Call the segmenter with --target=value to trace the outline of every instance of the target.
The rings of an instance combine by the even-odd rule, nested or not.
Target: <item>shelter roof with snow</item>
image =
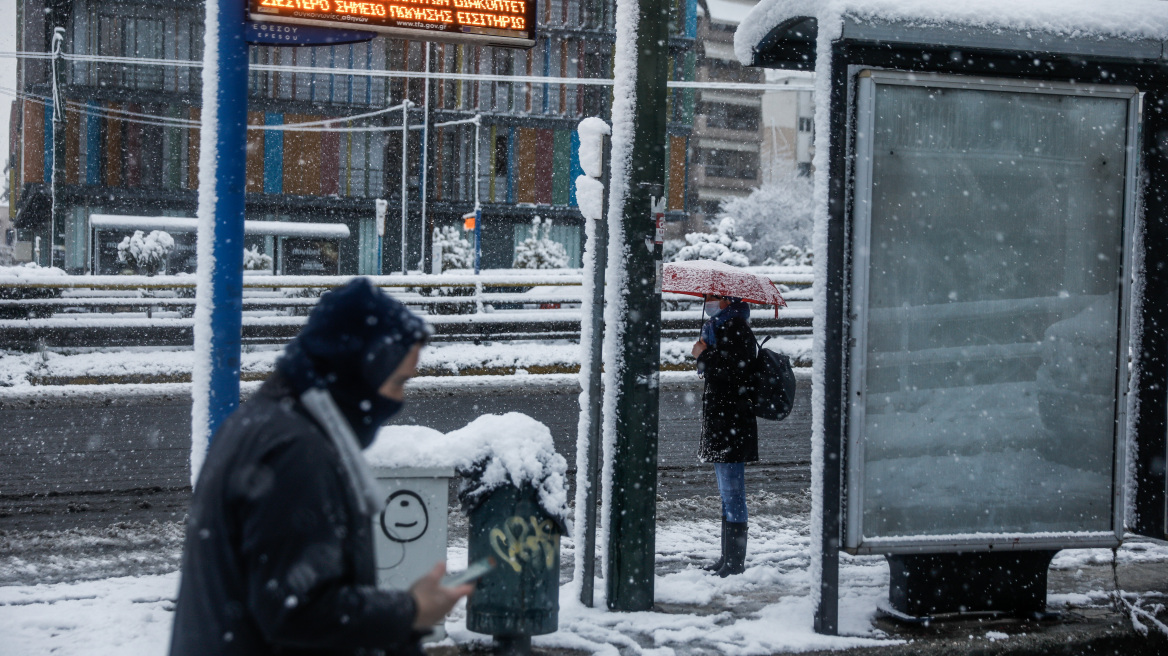
[[[1145,61],[1168,60],[1168,3],[1157,0],[1121,0],[1105,3],[1094,0],[954,0],[942,3],[930,0],[762,0],[743,20],[735,35],[735,54],[743,65],[814,70],[817,45],[841,39],[861,42],[915,44],[948,47],[1033,52]]]

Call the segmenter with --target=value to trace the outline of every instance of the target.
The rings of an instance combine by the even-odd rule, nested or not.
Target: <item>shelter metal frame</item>
[[[1168,305],[1154,300],[1168,297],[1168,255],[1158,249],[1168,242],[1168,223],[1159,218],[1168,215],[1168,71],[1157,58],[1114,59],[1106,54],[1093,59],[1083,54],[995,49],[992,43],[983,48],[961,48],[906,39],[907,43],[835,40],[823,54],[832,60],[826,100],[827,134],[839,135],[827,144],[827,236],[824,255],[824,289],[846,289],[849,268],[847,243],[852,229],[850,209],[855,122],[850,117],[852,75],[864,68],[900,70],[912,72],[1023,78],[1055,82],[1135,86],[1144,94],[1139,191],[1144,219],[1135,257],[1142,260],[1143,276],[1131,309],[1140,313],[1132,335],[1133,356],[1139,359],[1138,376],[1130,386],[1139,415],[1131,429],[1136,443],[1157,445],[1155,453],[1145,448],[1130,456],[1136,476],[1146,480],[1135,500],[1129,500],[1133,515],[1126,518],[1130,531],[1164,538],[1165,503],[1168,498],[1163,467],[1157,468],[1157,459],[1164,457],[1165,431],[1168,426],[1168,400],[1159,382],[1168,378],[1168,312]],[[822,487],[820,602],[816,605],[815,631],[834,635],[838,629],[837,595],[842,526],[844,454],[842,449],[846,428],[844,386],[847,373],[848,299],[843,295],[827,295],[823,315],[816,320],[824,339],[822,393],[824,434]],[[814,19],[792,22],[797,37],[756,54],[756,64],[808,70],[816,61]]]

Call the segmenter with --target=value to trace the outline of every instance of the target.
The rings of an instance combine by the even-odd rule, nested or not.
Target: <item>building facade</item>
[[[552,237],[564,243],[577,266],[583,241],[582,220],[575,206],[573,179],[580,173],[575,126],[585,116],[609,117],[610,85],[441,79],[443,73],[609,79],[612,69],[614,0],[550,0],[541,7],[537,44],[531,51],[377,38],[362,43],[322,46],[251,45],[250,49],[246,207],[248,220],[346,224],[352,236],[332,246],[341,273],[369,274],[402,270],[403,255],[408,271],[428,266],[428,236],[434,227],[453,223],[474,209],[476,182],[484,214],[484,267],[510,267],[515,246],[536,216],[555,220]],[[49,52],[53,26],[65,26],[64,52],[82,57],[68,61],[59,96],[65,99],[64,173],[57,182],[57,200],[68,208],[62,226],[52,220],[53,131],[51,62],[43,59],[20,59],[13,123],[12,213],[19,238],[27,243],[40,236],[39,263],[88,272],[116,246],[117,235],[95,234],[88,223],[90,214],[193,217],[197,206],[201,68],[184,63],[202,61],[203,4],[170,0],[31,0],[18,3],[18,45],[25,52]],[[668,194],[672,217],[686,211],[689,139],[693,119],[694,91],[673,90],[670,99]],[[673,79],[693,80],[696,7],[694,0],[675,0],[670,48]],[[193,269],[193,241],[175,246],[170,271]],[[389,201],[384,238],[377,237],[375,200]],[[326,120],[375,113],[407,99],[413,107],[324,124]],[[480,116],[477,168],[474,124],[433,127]],[[393,76],[396,71],[435,72],[429,81]],[[279,248],[269,239],[247,244],[267,253]],[[120,61],[84,61],[84,56],[134,58]],[[402,146],[403,122],[408,125],[405,155]]]
[[[768,183],[781,168],[792,168],[810,174],[813,106],[811,91],[719,89],[702,89],[697,100],[690,149],[688,220],[671,228],[670,237],[679,238],[686,232],[707,230],[725,200],[747,195],[754,189]],[[809,80],[797,73],[742,67],[734,53],[734,32],[756,2],[752,0],[699,0],[695,79],[700,82],[791,84],[802,89]]]

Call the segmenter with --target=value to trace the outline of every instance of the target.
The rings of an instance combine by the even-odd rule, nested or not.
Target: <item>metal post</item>
[[[426,256],[427,216],[427,202],[428,160],[430,116],[429,112],[430,82],[428,75],[430,71],[430,55],[431,43],[426,41],[424,54],[425,58],[425,71],[428,76],[424,79],[422,145],[420,184],[421,216],[420,220],[421,228],[421,236],[418,267],[419,272],[425,270],[424,261]]]
[[[408,114],[410,103],[408,99],[408,79],[403,79],[403,86],[402,127],[401,133],[402,143],[401,172],[401,186],[400,190],[401,200],[401,270],[403,274],[407,273],[407,236],[408,182],[407,176],[408,168]]]
[[[245,5],[244,0],[208,0],[206,4],[206,28],[209,41],[218,46],[204,52],[200,168],[198,251],[199,258],[194,333],[195,361],[193,381],[192,432],[192,481],[196,480],[206,446],[219,425],[238,407],[241,342],[245,190],[248,61],[244,27]]]
[[[65,34],[65,27],[55,27],[52,37],[51,47],[52,55],[52,124],[51,211],[48,261],[49,267],[54,266],[58,231],[66,222],[66,208],[60,197],[60,186],[64,183],[65,175],[66,128],[65,109],[65,100],[61,89],[65,83],[66,69],[62,50]]]
[[[383,265],[383,245],[385,233],[385,223],[388,210],[388,201],[380,198],[375,200],[375,232],[377,248],[376,251],[376,265],[373,269],[373,273],[381,276]]]
[[[813,628],[818,634],[837,635],[839,614],[839,554],[841,539],[842,489],[844,434],[844,360],[847,333],[844,328],[847,314],[843,295],[828,292],[822,326],[817,321],[815,330],[822,330],[825,342],[822,386],[823,440],[819,454],[812,453],[812,484],[820,489],[820,502],[812,507],[812,527],[818,522],[819,536],[812,528],[812,540],[819,543],[812,553],[812,585],[818,584],[818,590],[811,590],[814,605]],[[823,290],[843,290],[846,279],[844,219],[845,211],[841,181],[844,174],[839,167],[845,160],[846,139],[830,139],[829,172],[831,193],[828,202],[828,251],[815,257],[823,257],[826,264],[827,277]],[[845,134],[847,112],[848,66],[835,66],[832,72],[830,103],[831,135]],[[847,61],[841,45],[836,44],[833,48],[834,61]]]
[[[481,239],[482,229],[482,215],[480,199],[480,133],[481,123],[480,116],[475,116],[475,168],[474,185],[475,213],[474,246],[475,250],[474,259],[474,274],[479,275],[481,267],[481,253],[482,243]]]
[[[588,437],[585,503],[585,524],[580,532],[583,538],[583,562],[580,601],[588,607],[594,606],[595,563],[598,496],[600,480],[600,444],[602,440],[602,383],[605,271],[607,264],[608,234],[606,205],[602,203],[602,214],[594,223],[593,244],[588,244],[593,253],[593,282],[591,304],[591,334],[588,388],[589,406],[586,410],[589,433]],[[609,189],[609,173],[608,136],[602,142],[602,180],[605,190]]]
[[[608,540],[607,605],[612,610],[639,611],[652,609],[654,598],[655,531],[656,502],[661,299],[660,285],[661,245],[655,244],[656,214],[663,195],[667,133],[668,27],[670,5],[663,0],[640,0],[636,44],[635,109],[632,117],[613,116],[613,121],[633,119],[633,138],[622,221],[624,237],[626,284],[619,350],[615,409],[616,429],[612,468]],[[622,52],[618,30],[617,56]],[[623,1],[618,0],[618,23]]]

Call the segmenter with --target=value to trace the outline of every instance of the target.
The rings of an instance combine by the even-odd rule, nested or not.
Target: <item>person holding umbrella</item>
[[[747,543],[748,515],[745,486],[745,463],[758,461],[757,421],[754,414],[753,385],[752,377],[757,353],[754,335],[749,324],[750,308],[739,298],[705,295],[705,313],[710,317],[703,325],[700,339],[693,345],[692,354],[697,360],[698,373],[705,379],[702,414],[702,430],[699,446],[699,460],[704,463],[713,463],[722,504],[722,553],[718,560],[704,568],[724,578],[744,572]]]
[[[723,578],[745,572],[748,524],[744,472],[746,462],[758,461],[757,419],[755,415],[754,378],[758,347],[749,322],[750,312],[748,302],[773,305],[775,309],[787,305],[770,279],[717,261],[698,260],[670,263],[663,268],[662,291],[703,297],[705,314],[709,317],[703,324],[700,337],[690,352],[696,358],[698,374],[705,379],[702,413],[702,428],[698,456],[702,463],[713,463],[722,503],[721,558],[703,568]]]

